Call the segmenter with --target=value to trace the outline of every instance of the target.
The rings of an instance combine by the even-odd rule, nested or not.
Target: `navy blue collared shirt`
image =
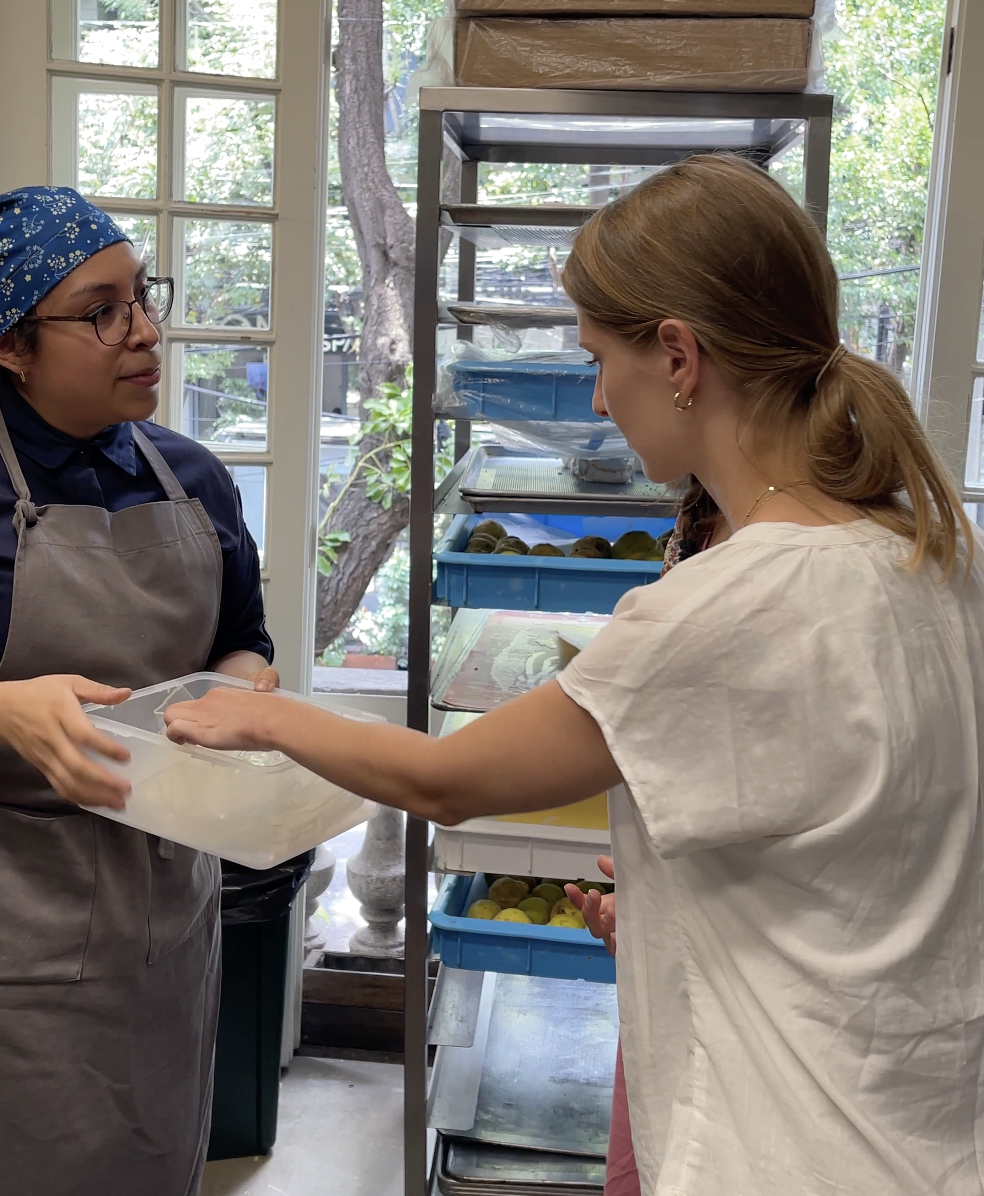
[[[111,426],[91,440],[79,441],[51,427],[0,375],[0,408],[35,505],[84,505],[101,507],[111,512],[167,499],[153,472],[136,447],[129,422]],[[221,545],[223,569],[219,620],[209,663],[235,651],[252,651],[272,661],[273,647],[265,628],[257,549],[244,523],[239,494],[223,465],[206,449],[178,433],[149,422],[139,425],[161,454],[189,497],[199,499],[211,521]],[[9,630],[17,539],[12,522],[16,496],[7,471],[0,460],[0,643],[5,644]]]

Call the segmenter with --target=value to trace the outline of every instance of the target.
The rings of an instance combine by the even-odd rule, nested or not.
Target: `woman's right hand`
[[[0,683],[0,740],[14,748],[22,757],[41,771],[60,797],[84,805],[123,809],[131,787],[127,781],[91,760],[85,753],[90,750],[115,761],[125,762],[130,758],[127,750],[110,738],[98,732],[80,706],[86,701],[111,706],[126,699],[131,691],[101,685],[79,676],[51,675],[22,681]]]
[[[581,912],[587,927],[594,937],[602,939],[611,955],[616,955],[615,902],[615,894],[601,894],[596,890],[591,890],[586,894],[572,884],[565,887],[566,895]],[[597,861],[600,872],[614,881],[614,862],[612,857],[600,856]]]

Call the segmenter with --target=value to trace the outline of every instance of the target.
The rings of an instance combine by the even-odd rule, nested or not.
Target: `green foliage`
[[[158,10],[159,6],[157,0],[112,0],[112,2],[98,4],[98,20],[106,21],[156,22],[158,18]]]
[[[88,194],[134,198],[153,198],[157,191],[157,96],[82,91],[78,99],[79,189]]]
[[[193,202],[268,205],[272,203],[274,143],[274,102],[261,99],[210,97],[188,98],[186,108],[184,197]]]
[[[373,583],[373,590],[378,602],[376,610],[371,611],[362,606],[358,609],[351,622],[350,629],[372,654],[405,658],[407,651],[409,620],[407,597],[409,584],[410,558],[408,546],[403,542],[397,542],[387,560],[376,573]]]
[[[112,4],[100,1],[97,6],[95,20],[79,19],[79,59],[84,62],[105,63],[135,67],[154,67],[158,65],[159,43],[159,6],[157,0],[116,0]]]
[[[844,36],[826,46],[827,85],[835,97],[835,120],[831,161],[829,245],[840,274],[919,265],[921,253],[945,10],[944,0],[841,0],[837,15]],[[918,270],[844,282],[842,289],[842,331],[860,351],[873,351],[874,315],[881,309],[890,313],[894,333],[904,351],[912,334],[919,280]]]
[[[211,73],[265,78],[274,77],[276,66],[277,24],[277,0],[191,0],[188,4],[188,39],[187,56],[189,69]]]
[[[326,576],[330,573],[332,568],[337,562],[339,550],[343,545],[352,542],[350,533],[342,531],[327,531],[322,533],[319,539],[317,558],[317,567],[319,574]]]
[[[360,642],[370,654],[393,656],[399,661],[405,660],[408,650],[409,616],[407,598],[409,585],[410,557],[404,534],[397,541],[390,556],[377,572],[372,589],[378,604],[375,610],[360,607],[344,633],[320,655],[319,662],[323,665],[336,667],[343,664],[348,646],[354,640]],[[445,642],[451,621],[451,609],[437,607],[432,612],[431,649],[432,661],[436,661]]]
[[[321,574],[327,576],[336,562],[338,546],[350,541],[350,532],[328,532],[330,521],[347,491],[358,482],[364,484],[367,497],[388,511],[396,496],[409,494],[411,469],[411,431],[413,395],[411,366],[404,386],[386,382],[379,387],[379,393],[364,402],[365,415],[360,430],[353,439],[348,461],[348,477],[326,509],[319,526],[319,550],[318,567]],[[453,462],[450,442],[446,441],[435,449],[435,476],[440,480],[449,472]],[[330,535],[345,535],[345,539],[334,543],[335,555],[321,552],[320,547]],[[322,489],[326,499],[340,479],[330,472]]]
[[[216,220],[189,220],[184,223],[185,293],[186,309],[183,314],[185,323],[212,326],[233,324],[263,328],[267,326],[272,255],[272,233],[270,225]]]

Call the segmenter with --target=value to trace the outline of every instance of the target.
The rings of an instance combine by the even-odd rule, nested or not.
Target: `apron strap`
[[[25,528],[34,526],[38,522],[37,510],[31,498],[29,489],[10,437],[2,412],[0,412],[0,458],[6,468],[17,497],[14,508],[12,522],[19,541]]]
[[[159,451],[145,434],[137,425],[132,424],[132,432],[135,443],[148,463],[165,493],[168,500],[173,502],[186,501],[188,496]]]
[[[31,496],[22,470],[11,440],[2,412],[0,410],[0,456],[6,468],[18,499],[27,502],[31,502]]]

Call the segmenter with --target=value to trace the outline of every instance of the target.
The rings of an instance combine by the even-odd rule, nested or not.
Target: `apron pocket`
[[[91,924],[96,882],[95,835],[90,815],[46,815],[0,807],[0,983],[65,983],[80,979]]]
[[[217,858],[207,854],[148,835],[151,879],[149,926],[150,936],[149,964],[153,964],[185,942],[205,920],[218,918],[221,875]]]

